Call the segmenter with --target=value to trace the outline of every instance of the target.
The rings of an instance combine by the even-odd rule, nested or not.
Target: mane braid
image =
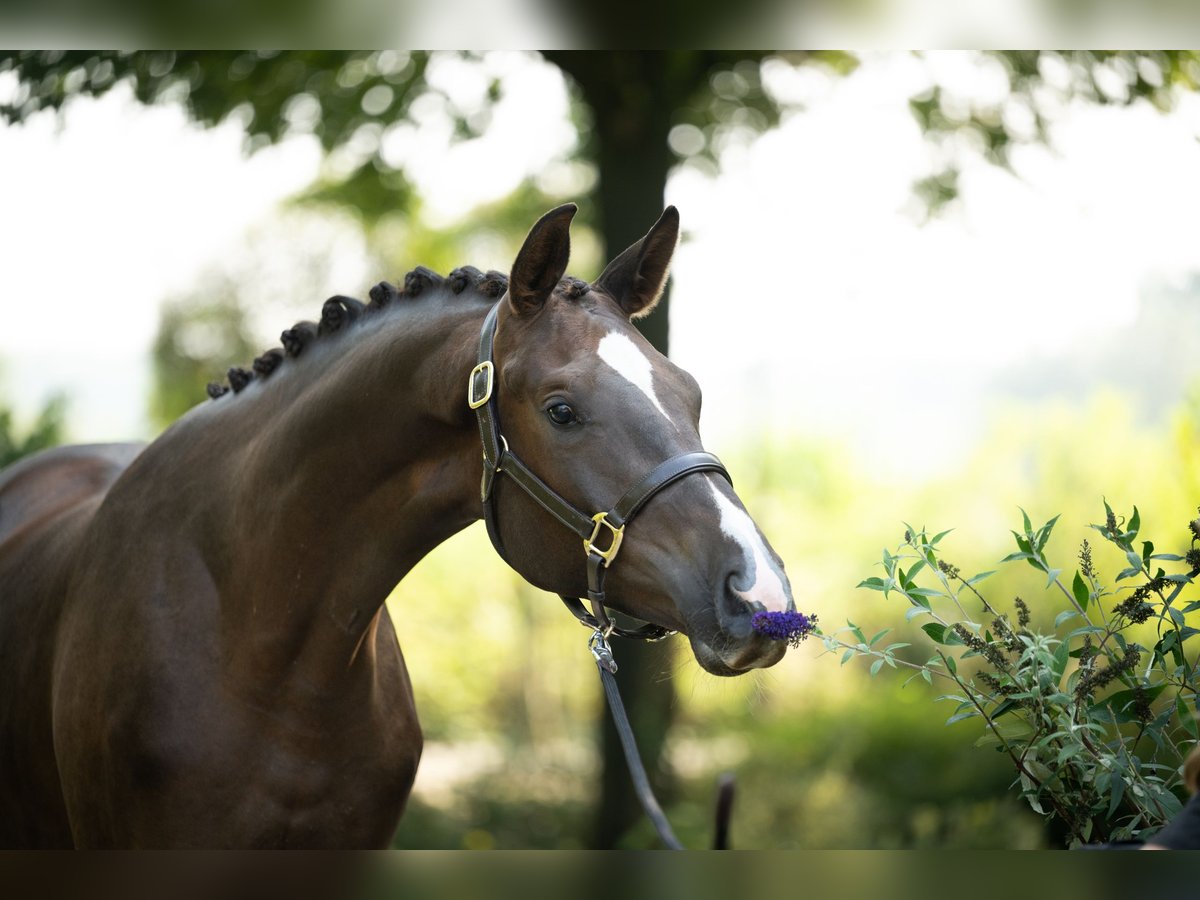
[[[285,354],[283,350],[278,348],[274,348],[269,350],[254,360],[252,367],[255,373],[260,377],[265,377],[269,375],[282,363],[285,358]]]
[[[419,266],[406,275],[404,289],[405,294],[411,297],[416,297],[427,287],[441,285],[444,280],[441,275],[423,266]]]
[[[461,295],[469,289],[488,300],[497,300],[507,291],[508,279],[506,273],[490,270],[485,273],[472,266],[463,266],[455,269],[446,278],[422,265],[405,275],[403,291],[385,280],[370,288],[368,304],[347,296],[335,295],[324,302],[318,322],[300,321],[280,334],[280,347],[269,349],[253,361],[251,369],[232,367],[227,372],[227,384],[212,382],[206,388],[208,396],[215,400],[232,393],[239,393],[256,378],[268,378],[289,358],[298,357],[313,342],[347,330],[358,321],[387,309],[394,303],[405,298],[414,298],[430,288],[446,287],[453,295]],[[569,278],[564,280],[563,291],[573,298],[581,296],[591,288],[586,282]]]
[[[253,372],[244,368],[238,367],[233,367],[228,370],[227,375],[228,382],[235,393],[239,393],[253,380],[255,376]]]
[[[401,296],[401,292],[393,285],[386,281],[382,281],[370,289],[369,294],[370,301],[368,311],[377,311],[385,308]]]
[[[281,333],[281,341],[288,356],[297,357],[309,343],[316,340],[318,328],[315,322],[302,321]]]
[[[322,308],[322,312],[318,330],[318,336],[332,333],[358,320],[366,308],[363,303],[353,298],[337,295],[325,301]]]

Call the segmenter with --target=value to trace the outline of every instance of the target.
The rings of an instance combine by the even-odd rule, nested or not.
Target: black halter
[[[483,450],[483,470],[481,494],[488,534],[498,554],[507,561],[499,530],[493,489],[496,476],[504,473],[544,509],[582,539],[586,558],[589,601],[593,612],[588,613],[578,598],[559,595],[570,611],[585,625],[595,630],[602,640],[593,643],[593,653],[600,647],[608,657],[605,662],[615,668],[604,641],[610,634],[656,642],[674,633],[671,629],[648,623],[634,630],[615,626],[605,609],[604,577],[621,547],[626,525],[655,494],[676,481],[695,472],[716,471],[732,484],[729,474],[716,455],[701,451],[685,453],[662,462],[637,482],[608,511],[589,516],[572,505],[535,475],[509,448],[500,430],[496,394],[496,369],[492,354],[500,304],[507,301],[503,298],[488,313],[482,325],[477,365],[468,376],[468,405],[476,412]]]

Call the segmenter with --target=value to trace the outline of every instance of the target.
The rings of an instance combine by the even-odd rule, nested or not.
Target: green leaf
[[[1138,509],[1135,505],[1131,516],[1127,524],[1127,535],[1130,540],[1136,536],[1140,529],[1140,515]]]
[[[870,666],[870,675],[873,677],[877,675],[884,663],[884,658],[879,658]]]
[[[871,577],[860,582],[856,588],[865,588],[881,592],[887,590],[884,579],[876,577]]]
[[[1017,718],[1008,718],[996,723],[988,730],[986,734],[975,743],[976,747],[999,743],[997,732],[1007,741],[1018,741],[1028,737],[1032,734],[1033,730],[1029,723],[1023,719]]]
[[[914,583],[914,579],[919,572],[927,563],[923,560],[918,560],[912,567],[907,574],[907,582],[910,584]]]
[[[867,642],[869,646],[873,647],[875,643],[888,633],[892,629],[886,628],[876,634]]]
[[[941,644],[945,644],[944,635],[947,627],[938,622],[924,624],[921,628],[934,642]]]
[[[1057,614],[1054,625],[1056,631],[1064,622],[1068,621],[1072,618],[1078,617],[1079,613],[1073,609],[1069,609]]]
[[[1015,709],[1020,709],[1019,702],[1009,698],[1001,702],[991,714],[991,718],[994,720],[1005,714],[1010,712]]]
[[[1142,560],[1147,569],[1149,569],[1149,563],[1153,556],[1154,544],[1148,540],[1143,542]]]
[[[1021,560],[1028,560],[1032,558],[1028,551],[1019,551],[1008,554],[1008,555],[999,561],[1004,563]]]
[[[1064,641],[1058,645],[1054,652],[1052,669],[1056,685],[1060,682],[1066,667],[1069,657],[1070,645]]]
[[[1140,571],[1143,565],[1143,559],[1135,552],[1131,550],[1126,551],[1126,556],[1132,568],[1136,571]]]
[[[972,586],[993,574],[995,574],[995,570],[990,570],[978,574],[969,579],[966,583],[967,585]]]
[[[1076,743],[1068,743],[1060,750],[1057,757],[1056,764],[1060,766],[1071,758],[1077,755],[1082,749],[1081,745]]]
[[[1108,816],[1110,819],[1114,816],[1122,801],[1125,787],[1125,783],[1123,777],[1120,772],[1113,772],[1110,782],[1111,794]]]
[[[1090,589],[1077,569],[1072,584],[1072,593],[1081,610],[1086,611],[1090,597]]]
[[[1175,631],[1170,631],[1156,644],[1155,651],[1156,655],[1165,661],[1168,651],[1172,654],[1175,664],[1182,667],[1185,663],[1179,639],[1179,632]]]
[[[1026,535],[1032,535],[1032,525],[1029,516],[1023,508],[1019,507],[1022,513],[1024,530]]]
[[[953,675],[957,675],[957,666],[954,657],[950,656],[946,656],[945,661],[948,671]]]
[[[1036,542],[1036,548],[1038,552],[1042,551],[1050,536],[1056,523],[1061,516],[1057,515],[1050,520],[1039,530]]]
[[[856,637],[858,641],[865,644],[866,640],[865,636],[860,628],[854,623],[848,620],[847,619],[847,624],[852,634]]]
[[[914,591],[905,591],[905,596],[916,606],[926,611],[931,611],[931,603],[925,596]]]
[[[955,529],[947,529],[937,534],[929,541],[930,545],[936,546],[940,541],[943,538]]]
[[[1188,734],[1194,738],[1200,738],[1200,727],[1197,722],[1194,714],[1188,708],[1186,703],[1181,695],[1176,695],[1176,711],[1180,724]]]
[[[843,655],[841,659],[841,665],[845,665],[855,654],[855,650],[851,648],[846,650]]]
[[[1150,559],[1154,560],[1169,561],[1181,561],[1185,559],[1185,557],[1177,554],[1167,553],[1153,554]]]
[[[1125,724],[1135,721],[1133,705],[1137,697],[1137,692],[1132,689],[1115,692],[1092,706],[1092,710],[1104,705],[1110,709],[1114,721],[1119,724]],[[1152,703],[1161,695],[1168,685],[1160,684],[1144,689],[1144,694],[1147,702]]]
[[[1057,568],[1050,568],[1046,570],[1048,576],[1047,587],[1048,588],[1053,585],[1055,581],[1061,573],[1062,570]]]
[[[980,714],[977,709],[972,708],[949,717],[944,724],[948,726],[960,721],[979,716]]]
[[[906,611],[905,616],[906,623],[907,622],[918,616],[924,614],[930,614],[931,610],[925,608],[920,606],[912,606]]]

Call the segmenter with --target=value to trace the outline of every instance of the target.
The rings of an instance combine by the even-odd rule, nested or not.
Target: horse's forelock
[[[560,293],[567,299],[572,300],[576,300],[587,294],[591,291],[591,285],[587,282],[577,278],[566,276],[560,282],[558,288]]]

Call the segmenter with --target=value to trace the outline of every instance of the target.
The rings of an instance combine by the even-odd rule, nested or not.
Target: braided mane
[[[207,385],[208,396],[215,400],[231,392],[238,393],[254,380],[267,378],[290,358],[299,357],[309,345],[318,340],[327,340],[342,332],[350,330],[349,326],[377,315],[396,302],[417,297],[429,288],[445,287],[458,296],[469,287],[480,296],[495,300],[507,291],[508,279],[505,274],[493,270],[485,273],[471,266],[464,266],[453,270],[447,278],[425,267],[418,267],[406,275],[402,290],[385,281],[370,288],[368,303],[346,296],[336,295],[324,301],[318,322],[302,321],[283,331],[280,337],[281,346],[267,350],[253,361],[250,368],[234,367],[227,371],[227,383],[212,382]],[[587,292],[589,285],[574,279],[564,279],[564,288],[573,298]]]

